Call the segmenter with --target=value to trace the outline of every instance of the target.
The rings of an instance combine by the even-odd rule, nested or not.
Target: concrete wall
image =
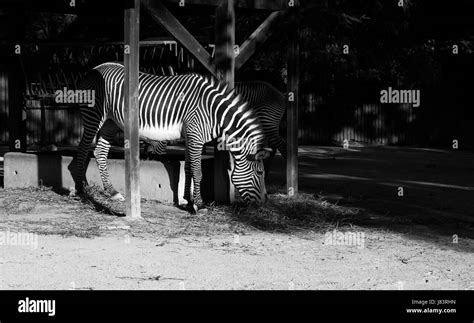
[[[18,188],[43,185],[52,187],[57,190],[69,190],[75,186],[72,175],[75,171],[75,160],[71,157],[61,155],[57,153],[6,153],[4,157],[4,188]],[[176,203],[182,200],[184,189],[184,161],[178,159],[162,161],[140,161],[140,185],[142,198],[156,200],[166,203]],[[108,159],[108,167],[111,180],[115,188],[124,195],[125,192],[125,164],[123,159]],[[213,156],[203,156],[203,179],[201,185],[202,197],[208,201],[212,200],[213,194]],[[89,184],[98,184],[102,187],[101,181],[95,159],[91,159],[87,171],[86,176]]]

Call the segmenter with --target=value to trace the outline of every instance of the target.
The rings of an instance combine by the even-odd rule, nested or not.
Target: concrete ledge
[[[74,174],[76,169],[75,159],[69,156],[62,156],[57,153],[5,153],[4,160],[4,188],[22,188],[32,186],[36,187],[41,185],[50,186],[57,190],[69,190],[75,186],[72,174]],[[140,186],[142,198],[160,201],[166,203],[177,203],[182,199],[184,192],[184,161],[176,158],[170,160],[156,161],[140,160]],[[201,185],[201,191],[204,200],[211,201],[213,196],[213,156],[202,156],[203,179]],[[123,159],[108,159],[108,167],[111,180],[115,188],[124,195],[125,192],[125,164]],[[89,184],[98,184],[102,188],[102,184],[95,159],[93,157],[89,163],[86,175]]]

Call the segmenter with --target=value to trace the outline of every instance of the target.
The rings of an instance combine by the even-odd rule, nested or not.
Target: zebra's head
[[[267,196],[266,189],[264,180],[265,176],[263,161],[270,153],[265,149],[263,149],[254,154],[250,154],[243,158],[239,155],[234,154],[234,168],[231,177],[232,181],[243,200],[250,202],[254,201],[258,203],[265,203]]]
[[[234,167],[231,175],[231,179],[243,200],[250,202],[254,201],[260,203],[266,202],[265,174],[263,160],[270,155],[269,149],[263,147],[264,137],[263,130],[259,120],[254,111],[247,108],[247,103],[242,101],[239,95],[231,102],[236,106],[231,122],[235,123],[236,127],[226,127],[230,132],[224,132],[227,147],[233,155]]]
[[[235,91],[227,91],[227,85],[220,82],[215,83],[214,79],[211,78],[207,83],[202,98],[202,105],[208,109],[212,122],[212,138],[218,140],[218,149],[230,151],[233,157],[234,165],[231,177],[233,183],[241,196],[245,201],[262,203],[266,201],[266,192],[264,178],[264,170],[263,159],[269,155],[268,151],[263,147],[264,135],[262,127],[256,114],[240,96],[235,94]]]

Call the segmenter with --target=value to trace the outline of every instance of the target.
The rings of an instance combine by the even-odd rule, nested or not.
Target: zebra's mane
[[[249,149],[243,149],[242,154],[247,155],[250,153],[256,153],[259,149],[263,148],[264,142],[264,135],[262,127],[256,113],[248,105],[241,95],[237,94],[234,89],[230,90],[225,82],[219,81],[212,77],[207,76],[203,76],[204,82],[211,86],[212,89],[218,93],[224,93],[219,97],[224,98],[229,98],[225,103],[219,106],[219,111],[215,110],[217,105],[210,108],[212,109],[211,113],[215,113],[220,117],[225,112],[225,116],[223,120],[219,117],[223,125],[218,127],[221,131],[227,128],[226,135],[235,134],[239,137],[247,136],[251,140],[253,148]]]

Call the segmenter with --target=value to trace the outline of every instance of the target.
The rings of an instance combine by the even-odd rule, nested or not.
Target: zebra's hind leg
[[[189,151],[187,143],[186,142],[185,157],[185,165],[184,169],[185,173],[185,181],[184,194],[183,198],[188,202],[186,208],[190,213],[195,213],[197,212],[197,208],[193,203],[193,201],[191,195],[191,184],[192,178],[191,163],[189,155]]]
[[[157,156],[161,156],[166,154],[167,142],[165,141],[151,141],[147,143],[146,151],[146,155],[148,160],[153,160]]]
[[[84,189],[87,184],[86,176],[85,176],[87,168],[89,161],[89,149],[92,142],[99,129],[100,125],[100,120],[92,115],[87,119],[83,118],[84,126],[84,131],[78,148],[76,161],[76,165],[75,184],[76,194],[80,195],[84,193]]]
[[[118,130],[118,128],[112,120],[108,119],[104,124],[101,129],[99,133],[99,137],[94,153],[101,178],[105,192],[110,196],[112,200],[116,200],[125,201],[125,199],[113,186],[111,182],[107,166],[107,159],[110,148],[111,147],[110,142],[115,136]]]

